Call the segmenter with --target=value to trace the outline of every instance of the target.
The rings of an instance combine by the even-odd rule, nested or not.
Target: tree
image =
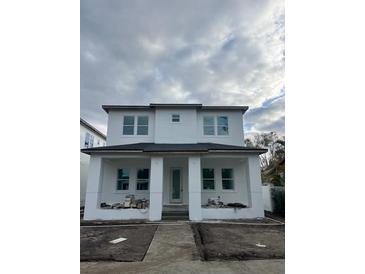
[[[254,135],[250,140],[249,138],[245,139],[245,145],[249,147],[265,148],[269,151],[267,153],[260,155],[260,163],[262,174],[263,180],[273,183],[275,185],[283,185],[285,180],[285,137],[279,137],[274,131],[269,133],[262,133]]]

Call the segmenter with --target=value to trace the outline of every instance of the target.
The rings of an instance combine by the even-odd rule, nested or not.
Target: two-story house
[[[105,147],[82,149],[91,156],[89,170],[84,220],[101,219],[107,220],[116,219],[138,219],[161,220],[162,213],[171,205],[185,207],[190,220],[255,218],[264,216],[261,182],[259,155],[267,151],[263,149],[244,147],[243,115],[247,110],[248,106],[207,106],[200,104],[152,104],[148,105],[106,105],[102,106],[108,115],[107,143]],[[145,209],[130,208],[114,209],[101,207],[102,203],[111,204],[121,202],[132,193],[136,199],[149,199],[149,207]],[[242,208],[216,207],[206,206],[209,200],[214,200],[224,204],[233,203],[240,203],[248,207]]]
[[[106,145],[106,136],[101,132],[93,126],[84,120],[80,118],[80,149],[88,148],[104,146]],[[90,156],[86,154],[81,152],[80,155],[80,206],[84,206],[85,202],[85,198],[87,181],[89,164]]]

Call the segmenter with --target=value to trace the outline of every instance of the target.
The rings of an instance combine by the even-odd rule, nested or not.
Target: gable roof
[[[147,152],[151,153],[154,152],[163,152],[167,153],[176,152],[199,152],[203,153],[214,152],[248,152],[260,154],[268,152],[266,149],[261,149],[252,147],[248,147],[228,145],[213,143],[193,143],[175,144],[165,143],[161,144],[157,143],[133,143],[135,144],[120,145],[99,147],[83,149],[81,151],[87,154],[101,153],[110,152]]]
[[[90,130],[97,134],[101,137],[106,140],[106,136],[101,132],[90,124],[81,118],[80,119],[80,124],[81,124]]]
[[[163,108],[184,109],[195,108],[199,110],[241,110],[243,115],[249,108],[248,106],[221,106],[217,105],[213,106],[205,106],[201,104],[162,104],[152,103],[148,105],[102,105],[102,107],[108,114],[110,109],[111,110],[138,110],[142,109],[146,110],[150,110],[158,108]]]

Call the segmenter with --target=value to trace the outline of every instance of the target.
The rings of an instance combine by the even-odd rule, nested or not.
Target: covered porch
[[[261,178],[258,153],[251,152],[243,153],[232,152],[200,153],[161,153],[115,152],[91,154],[84,216],[84,220],[121,220],[144,219],[152,221],[157,221],[161,220],[163,212],[177,209],[188,212],[189,220],[198,221],[205,219],[234,219],[264,217],[261,187]],[[122,204],[131,195],[138,201],[147,201],[147,206],[143,208],[132,207],[128,208],[109,208],[101,205],[112,205],[118,203]],[[245,206],[244,208],[231,208],[218,205],[218,203],[225,205],[232,203],[239,203]],[[211,206],[212,201],[216,201],[217,206]]]

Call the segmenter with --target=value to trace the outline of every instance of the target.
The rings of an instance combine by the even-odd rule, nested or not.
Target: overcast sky
[[[209,105],[247,105],[251,108],[244,116],[245,132],[260,132],[275,131],[284,135],[284,102],[285,98],[284,77],[284,0],[266,0],[195,0],[191,1],[165,0],[111,0],[105,1],[81,0],[81,117],[106,133],[107,114],[101,109],[101,104],[139,104],[160,103],[201,103]]]

